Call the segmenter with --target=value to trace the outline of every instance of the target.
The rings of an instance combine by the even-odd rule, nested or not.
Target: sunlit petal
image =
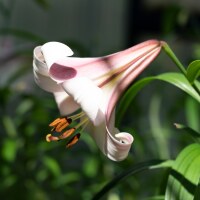
[[[49,43],[45,43],[41,48],[42,52],[44,56],[44,58],[48,67],[49,67],[58,60],[69,56],[73,55],[73,51],[66,45],[62,43],[58,42],[47,42]]]
[[[72,97],[68,95],[65,91],[61,92],[55,92],[54,94],[55,100],[56,102],[61,115],[62,116],[66,116],[76,111],[76,110],[80,108],[80,106],[74,101]]]
[[[76,78],[68,80],[62,83],[62,86],[67,93],[71,96],[72,96],[75,102],[80,105],[82,109],[87,115],[93,123],[95,125],[97,125],[101,123],[105,120],[104,110],[105,110],[103,103],[103,95],[102,90],[93,83],[90,79],[83,77],[81,78]]]
[[[73,130],[87,123],[86,131],[87,129],[102,152],[111,160],[118,161],[122,160],[126,158],[134,140],[131,134],[124,132],[120,132],[115,126],[115,107],[121,95],[138,75],[154,60],[161,50],[161,45],[160,41],[154,40],[149,40],[123,51],[103,57],[95,58],[69,58],[73,53],[69,47],[63,44],[55,42],[50,42],[40,47],[35,48],[33,65],[34,69],[34,76],[37,84],[42,88],[53,93],[61,115],[66,115],[75,111],[79,108],[81,108],[83,112],[82,112],[70,117],[70,120],[79,118],[80,124],[76,126]],[[75,142],[70,142],[67,144],[74,145],[78,140],[80,134],[73,137],[76,138]],[[67,125],[62,123],[63,127],[67,127]],[[60,136],[59,135],[58,139],[65,138]],[[56,139],[51,137],[52,140]]]

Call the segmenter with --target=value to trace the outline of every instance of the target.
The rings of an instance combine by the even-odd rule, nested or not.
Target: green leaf
[[[16,108],[16,112],[18,116],[23,115],[24,115],[32,109],[33,105],[33,101],[30,99],[26,99],[22,101],[21,102]]]
[[[172,166],[173,161],[169,160],[168,161],[158,160],[152,160],[150,161],[149,161],[141,163],[135,165],[131,168],[125,171],[118,175],[105,185],[92,199],[93,200],[97,200],[101,198],[103,196],[111,189],[114,187],[124,179],[132,175],[134,175],[145,170],[155,169],[160,168],[167,168]]]
[[[193,200],[195,191],[197,187],[198,181],[199,183],[200,173],[200,145],[198,144],[192,144],[184,149],[178,156],[174,163],[171,171],[168,180],[165,197],[165,200]]]
[[[191,136],[192,136],[192,137],[196,142],[200,143],[200,133],[189,127],[182,124],[174,123],[176,124],[174,124],[177,129],[179,129],[183,130],[183,131]]]
[[[17,141],[12,139],[8,139],[4,140],[4,142],[1,148],[2,157],[7,161],[9,162],[13,162],[15,159],[17,152]]]
[[[195,80],[199,77],[200,73],[200,60],[196,60],[192,62],[191,62],[188,67],[187,70],[187,77],[190,82],[191,83],[193,84]]]
[[[43,158],[43,162],[44,164],[55,177],[57,177],[61,174],[61,170],[59,165],[56,160],[50,157],[46,156]]]
[[[199,200],[200,198],[200,180],[199,178],[199,182],[194,195],[194,199],[192,200]]]
[[[150,197],[144,200],[164,200],[165,197],[163,196],[153,196],[155,197]]]
[[[83,167],[84,174],[91,178],[96,176],[98,172],[98,168],[99,162],[98,164],[98,159],[95,158],[97,157],[93,157],[89,156],[91,157],[87,158],[86,157]]]
[[[158,80],[166,82],[171,84],[177,87],[182,90],[188,94],[200,103],[200,97],[183,74],[179,73],[164,73],[157,76],[151,77],[147,77],[140,80],[131,86],[122,98],[119,104],[118,111],[120,114],[117,119],[117,123],[119,123],[122,119],[123,118],[126,111],[131,103],[133,99],[136,95],[143,87],[147,85],[153,81]]]
[[[13,138],[17,136],[17,134],[16,126],[13,120],[10,116],[6,116],[6,115],[2,117],[2,121],[6,132],[8,136],[11,136],[9,137]]]
[[[196,130],[200,130],[200,125],[199,121],[200,117],[200,104],[196,101],[188,96],[188,98],[186,98],[184,109],[185,107],[185,110],[186,120],[189,127],[191,127]]]
[[[156,79],[164,81],[169,83],[177,87],[185,92],[195,99],[200,103],[200,97],[193,87],[191,85],[188,80],[187,80],[183,74],[177,73],[166,73],[164,74],[158,75],[156,78]]]
[[[116,124],[119,124],[123,118],[126,111],[130,105],[134,98],[138,93],[141,89],[150,83],[154,80],[155,80],[154,77],[148,77],[140,80],[131,86],[128,90],[123,96],[120,101],[117,110],[117,112],[121,114],[117,115],[116,122]]]
[[[1,88],[0,89],[0,98],[1,96],[0,101],[0,108],[4,110],[5,110],[6,107],[12,95],[12,92],[10,88],[8,87],[3,87]]]
[[[58,176],[57,179],[56,178],[53,182],[53,184],[55,187],[59,187],[66,186],[68,184],[70,184],[74,182],[78,182],[81,179],[80,174],[77,170],[77,172],[69,172],[69,170],[66,174],[62,174],[62,176]]]

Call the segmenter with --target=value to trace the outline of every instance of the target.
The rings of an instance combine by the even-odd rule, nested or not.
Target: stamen
[[[77,134],[73,136],[71,135],[78,129],[82,126],[82,130],[81,128],[82,131],[88,123],[89,120],[85,113],[83,111],[68,117],[59,118],[55,119],[52,123],[49,124],[50,127],[53,127],[51,131],[51,133],[55,131],[59,136],[53,136],[52,134],[48,134],[46,137],[46,141],[49,142],[54,141],[58,141],[64,139],[68,139],[68,141],[66,147],[68,148],[72,146],[77,143],[80,137],[80,133]],[[67,128],[67,130],[63,131],[63,130],[71,124],[73,120],[77,120],[80,122],[73,127]],[[72,138],[69,138],[70,137]]]
[[[76,134],[67,144],[66,147],[69,148],[78,142],[78,141],[80,137],[80,133]]]
[[[60,138],[58,139],[64,139],[70,136],[74,133],[76,129],[74,128],[72,128],[66,131],[58,137]]]
[[[61,123],[59,122],[63,119],[62,118],[58,118],[56,119],[51,123],[48,125],[51,127],[55,126],[59,123]]]
[[[60,139],[58,137],[54,136],[51,135],[53,134],[47,134],[46,137],[46,141],[49,142],[54,141],[58,141]]]
[[[86,114],[82,111],[83,112],[80,112],[74,115],[67,117],[73,120],[79,119],[85,115]]]
[[[65,118],[58,118],[48,125],[51,127],[53,127],[53,129],[51,131],[61,132],[62,130],[68,126],[69,126],[69,125],[72,121],[72,119],[64,117]]]
[[[77,129],[88,122],[89,121],[88,117],[84,117],[79,124],[78,124],[74,127]]]

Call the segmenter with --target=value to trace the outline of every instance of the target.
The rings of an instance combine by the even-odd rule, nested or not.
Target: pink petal
[[[160,52],[161,48],[160,46],[158,47],[146,55],[145,55],[134,63],[130,68],[125,71],[124,72],[120,78],[119,78],[115,84],[115,87],[113,87],[109,94],[107,92],[108,97],[106,98],[109,99],[107,110],[106,112],[107,122],[109,122],[111,115],[119,98],[129,85],[136,77],[140,75],[143,70],[153,61]],[[106,87],[105,85],[105,89],[106,91]]]
[[[114,75],[117,69],[125,70],[144,56],[149,52],[160,47],[160,42],[156,40],[151,40],[144,42],[125,50],[121,51],[117,53],[102,57],[96,58],[79,58],[73,57],[69,58],[69,57],[58,60],[51,66],[50,71],[50,75],[53,79],[61,82],[71,78],[82,76],[87,77],[95,81],[99,85],[110,77],[110,74],[108,74],[112,69]]]

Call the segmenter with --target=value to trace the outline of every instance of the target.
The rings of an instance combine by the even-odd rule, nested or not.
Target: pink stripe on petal
[[[154,60],[156,56],[160,53],[161,47],[159,47],[156,49],[136,63],[132,69],[130,66],[130,70],[125,71],[121,78],[118,81],[112,91],[110,91],[110,95],[107,109],[106,114],[107,122],[110,120],[111,114],[112,113],[117,102],[119,98],[132,81],[138,76],[139,76],[144,69]]]
[[[77,73],[77,72],[74,68],[61,65],[62,64],[54,63],[51,67],[49,72],[52,79],[53,79],[58,82],[64,82],[64,81],[75,77]]]
[[[58,60],[58,61],[51,66],[50,71],[50,76],[55,80],[61,82],[67,80],[76,76],[83,77],[83,76],[87,77],[91,79],[94,79],[108,72],[108,70],[106,62],[104,62],[102,58],[86,58],[70,57],[66,57],[68,58]],[[67,74],[69,73],[70,75],[68,76]],[[74,69],[74,71],[71,70]]]
[[[106,56],[97,58],[83,58],[69,57],[61,59],[56,61],[56,64],[52,65],[50,71],[50,75],[53,79],[58,81],[62,81],[66,80],[75,76],[79,77],[84,76],[89,78],[99,85],[100,85],[100,82],[95,79],[100,79],[101,83],[105,80],[110,76],[109,72],[113,71],[113,73],[115,73],[114,71],[120,69],[118,68],[126,69],[130,64],[135,62],[142,57],[146,55],[146,54],[159,46],[160,46],[160,42],[156,40],[151,40],[144,42],[125,50]],[[76,74],[69,71],[68,72],[69,68],[74,68],[76,72]],[[105,75],[107,75],[105,77],[101,78],[101,77]],[[69,72],[69,76],[67,75]]]

